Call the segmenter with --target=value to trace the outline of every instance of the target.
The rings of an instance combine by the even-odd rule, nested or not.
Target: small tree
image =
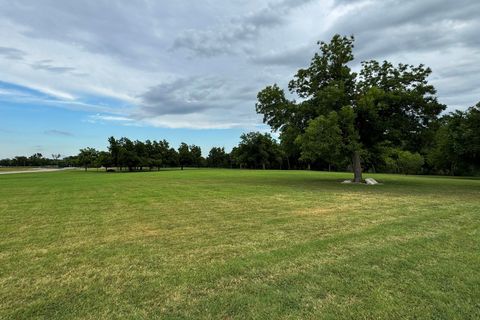
[[[106,172],[113,164],[113,160],[112,157],[110,153],[105,151],[100,151],[97,156],[96,159],[96,167],[104,167]]]
[[[57,165],[58,167],[59,163],[59,159],[61,158],[61,154],[53,154],[51,155],[53,160],[54,160],[55,165]]]
[[[180,164],[181,168],[182,171],[184,167],[185,166],[191,164],[192,160],[190,151],[189,146],[185,143],[182,142],[178,149],[178,160]]]
[[[36,153],[34,154],[28,158],[28,162],[33,166],[41,166],[45,164],[45,159],[41,153]]]
[[[113,166],[118,167],[120,163],[119,164],[120,151],[121,147],[119,141],[118,141],[112,136],[108,139],[109,145],[108,149],[111,155]]]
[[[129,139],[124,137],[119,140],[120,147],[119,152],[119,163],[124,166],[128,167],[128,171],[133,171],[140,163],[140,158],[137,153],[135,145],[136,144]]]
[[[424,164],[424,158],[418,153],[413,153],[408,151],[400,150],[398,153],[398,158],[397,163],[400,171],[405,174],[415,174],[419,173],[421,169]]]
[[[333,112],[326,117],[322,116],[315,119],[311,120],[304,134],[297,137],[296,143],[300,146],[301,151],[301,155],[300,159],[309,163],[322,159],[328,162],[330,169],[330,164],[336,164],[341,158],[342,132],[340,128],[337,114]]]
[[[89,166],[94,164],[96,160],[98,153],[98,151],[93,148],[87,147],[88,148],[81,149],[79,154],[78,157],[79,164],[81,164],[84,168],[86,172]]]
[[[229,162],[229,157],[228,155],[225,151],[223,147],[212,147],[207,158],[207,165],[210,167],[227,167]]]
[[[282,156],[280,148],[275,140],[268,133],[262,134],[259,132],[252,132],[241,135],[241,140],[237,148],[231,151],[236,160],[241,167],[257,168],[260,167],[263,169],[281,166]]]
[[[191,164],[194,166],[200,167],[203,163],[204,159],[203,160],[201,149],[200,147],[195,145],[191,145],[189,148],[190,150]]]

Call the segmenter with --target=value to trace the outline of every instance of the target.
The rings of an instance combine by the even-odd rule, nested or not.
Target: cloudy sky
[[[336,33],[356,36],[355,69],[361,60],[374,59],[415,64],[423,63],[434,69],[430,80],[437,88],[440,101],[448,105],[450,110],[464,109],[480,100],[480,0],[366,1],[326,0],[238,0],[168,1],[46,0],[16,1],[0,0],[0,157],[34,153],[71,155],[87,145],[104,150],[108,136],[127,136],[133,139],[167,139],[175,146],[184,141],[202,146],[205,154],[211,146],[224,146],[229,149],[236,144],[242,131],[267,130],[254,110],[256,93],[268,84],[277,83],[284,86],[298,68],[306,66],[316,49],[316,40],[328,40]]]

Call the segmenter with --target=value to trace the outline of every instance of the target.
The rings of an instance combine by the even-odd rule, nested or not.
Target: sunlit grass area
[[[71,171],[0,176],[0,318],[24,319],[179,318],[343,319],[376,318],[394,319],[417,318],[455,319],[480,318],[480,179],[383,175],[370,175],[384,184],[375,186],[339,184],[352,174],[297,171],[200,170],[118,173]]]

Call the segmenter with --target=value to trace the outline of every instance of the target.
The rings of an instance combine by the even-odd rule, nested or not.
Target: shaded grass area
[[[338,183],[351,174],[292,171],[206,170],[197,170],[124,173],[82,172],[78,171],[0,176],[0,318],[90,319],[107,318],[194,318],[331,319],[374,318],[404,319],[408,318],[475,319],[480,317],[480,180],[389,175],[369,175],[385,183],[379,186],[347,185]]]

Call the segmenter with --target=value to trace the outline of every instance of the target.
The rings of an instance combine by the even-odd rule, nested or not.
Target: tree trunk
[[[87,166],[86,165],[84,169],[85,169],[86,172],[87,170]]]
[[[287,166],[289,171],[291,168],[290,161],[289,157],[286,157],[287,161]]]
[[[354,182],[358,183],[362,181],[362,171],[360,155],[359,151],[354,151],[352,159],[353,170],[354,174]]]
[[[183,165],[181,165],[181,170],[183,170]]]
[[[452,162],[451,165],[450,175],[453,176],[455,175],[455,162]]]
[[[265,170],[266,168],[265,163],[262,163],[262,169]]]

